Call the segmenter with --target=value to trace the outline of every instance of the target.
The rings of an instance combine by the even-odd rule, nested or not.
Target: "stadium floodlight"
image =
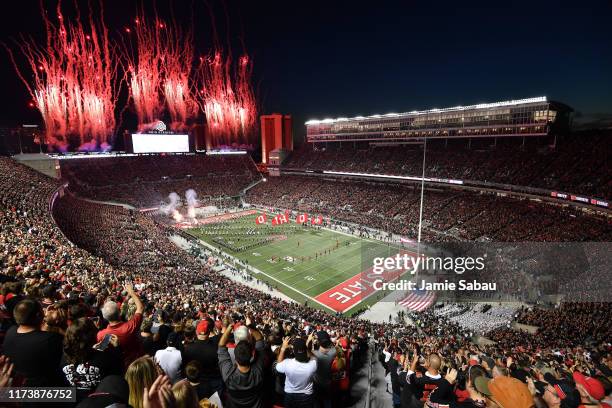
[[[396,117],[415,115],[423,115],[433,113],[440,113],[481,109],[485,109],[509,106],[514,106],[522,104],[537,103],[542,103],[547,102],[547,96],[539,96],[541,97],[536,97],[490,103],[481,103],[473,105],[449,107],[450,108],[435,108],[427,110],[418,111],[414,110],[409,112],[394,114],[390,114],[384,115],[376,114],[365,117],[359,116],[348,118],[348,120],[359,120],[378,119],[382,117],[386,117],[392,115]],[[305,122],[305,125],[316,125],[322,123],[334,123],[340,121],[340,119],[345,122],[345,118],[330,119],[329,118],[322,121],[314,119]]]

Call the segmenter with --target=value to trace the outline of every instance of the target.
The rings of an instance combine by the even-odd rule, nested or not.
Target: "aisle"
[[[391,394],[386,391],[386,386],[384,368],[378,359],[378,355],[375,351],[372,357],[372,375],[370,385],[370,392],[371,408],[393,408]],[[370,362],[368,360],[354,376],[359,379],[352,385],[350,396],[354,404],[349,407],[353,408],[362,408],[366,407],[366,399],[368,388],[368,374]]]

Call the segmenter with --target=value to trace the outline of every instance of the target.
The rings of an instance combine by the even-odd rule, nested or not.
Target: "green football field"
[[[331,311],[335,308],[324,300],[320,301],[323,294],[368,270],[372,265],[373,257],[385,257],[394,255],[398,252],[398,248],[379,241],[359,238],[315,226],[303,226],[292,221],[278,226],[271,225],[272,215],[268,215],[266,225],[256,225],[256,213],[233,219],[212,223],[189,229],[190,234],[259,270],[262,273],[252,273],[254,277],[267,282],[295,300],[303,303],[307,300],[310,305]],[[350,302],[345,310],[334,309],[344,312],[373,303],[376,299],[360,299],[358,303]]]

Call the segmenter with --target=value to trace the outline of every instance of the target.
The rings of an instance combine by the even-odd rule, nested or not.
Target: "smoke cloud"
[[[191,218],[195,218],[195,208],[197,204],[197,194],[195,190],[191,189],[190,189],[185,192],[185,197],[187,202],[188,208],[188,216]]]
[[[166,215],[169,215],[179,211],[175,210],[181,205],[181,201],[180,196],[175,192],[171,192],[168,196],[169,203],[160,207],[160,211]]]

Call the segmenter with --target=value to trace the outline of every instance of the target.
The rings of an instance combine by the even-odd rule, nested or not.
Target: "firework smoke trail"
[[[211,57],[201,58],[200,71],[202,86],[199,92],[200,107],[205,114],[207,120],[208,130],[217,144],[248,143],[250,137],[255,131],[257,116],[256,102],[251,82],[252,68],[249,57],[245,55],[239,58],[238,66],[234,68],[230,55],[224,58],[221,51],[217,50]]]
[[[193,44],[193,38],[190,30],[184,33],[180,30],[175,22],[171,24],[167,25],[161,36],[161,42],[164,52],[162,60],[162,69],[164,77],[163,82],[163,91],[167,108],[171,119],[171,129],[177,129],[184,128],[189,120],[197,115],[197,104],[193,97],[193,93],[190,75],[191,73],[194,53]]]
[[[21,37],[18,47],[32,73],[33,82],[27,81],[15,60],[12,50],[8,49],[9,55],[20,78],[24,83],[42,116],[45,126],[47,144],[61,150],[66,150],[71,142],[78,142],[81,149],[108,148],[116,125],[114,113],[118,95],[117,66],[114,50],[109,41],[107,28],[104,23],[102,4],[100,3],[100,17],[96,20],[90,7],[87,31],[82,23],[78,7],[75,22],[66,22],[61,12],[61,2],[58,2],[56,10],[58,23],[53,25],[41,4],[41,10],[46,32],[46,47],[39,46],[30,38]]]
[[[147,128],[147,124],[156,122],[161,116],[166,106],[170,116],[172,129],[184,128],[188,120],[197,115],[197,105],[193,97],[191,77],[194,50],[193,45],[193,37],[190,30],[182,31],[175,22],[168,23],[158,18],[156,12],[152,22],[147,21],[141,9],[140,15],[134,20],[134,29],[126,28],[126,32],[133,35],[135,41],[129,40],[130,45],[125,47],[124,53],[127,64],[127,71],[130,93],[138,119],[140,130]]]
[[[126,72],[128,80],[130,95],[138,118],[139,130],[146,124],[158,120],[163,110],[161,90],[162,78],[161,62],[163,55],[160,40],[160,31],[164,29],[164,25],[161,21],[149,22],[144,16],[144,11],[134,21],[134,29],[125,28],[128,34],[133,33],[135,40],[130,36],[129,45],[124,48],[124,56],[127,62]]]

